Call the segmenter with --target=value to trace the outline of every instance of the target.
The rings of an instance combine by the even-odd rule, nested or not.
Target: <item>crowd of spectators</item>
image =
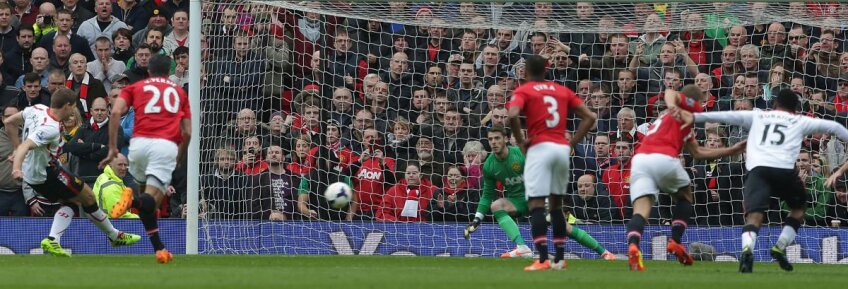
[[[789,87],[802,99],[801,114],[845,122],[848,105],[848,31],[834,21],[846,17],[848,5],[836,3],[716,3],[687,8],[685,4],[636,3],[612,6],[582,2],[572,4],[372,3],[393,16],[432,25],[418,26],[341,17],[313,12],[329,6],[341,11],[360,3],[301,2],[308,12],[240,1],[203,1],[201,44],[203,66],[188,67],[188,0],[68,0],[54,1],[18,0],[0,2],[0,39],[4,118],[33,104],[46,103],[55,89],[64,85],[80,93],[79,116],[65,124],[66,153],[62,163],[92,183],[102,172],[95,165],[106,153],[108,121],[121,121],[123,150],[132,136],[133,111],[119,120],[109,120],[108,103],[125,85],[147,78],[146,64],[153,53],[173,56],[171,80],[183,86],[201,86],[201,217],[210,219],[339,220],[426,222],[468,222],[480,197],[482,164],[488,156],[487,129],[507,125],[507,103],[514,89],[525,81],[523,56],[536,53],[549,59],[548,79],[570,87],[599,118],[590,136],[574,148],[570,212],[583,223],[624,223],[629,217],[629,159],[651,122],[664,111],[663,91],[694,83],[707,94],[706,111],[769,109],[775,91]],[[723,226],[743,225],[744,156],[697,162],[684,153],[680,160],[689,169],[695,194],[695,225]],[[843,181],[832,189],[822,185],[831,170],[846,161],[845,143],[820,133],[806,138],[796,166],[809,191],[808,225],[829,225],[832,219],[847,225],[848,191]],[[7,172],[11,164],[0,164],[0,215],[49,215],[50,202],[23,192]],[[698,142],[705,147],[729,146],[746,138],[745,128],[708,123],[696,129]],[[176,171],[170,200],[159,210],[162,217],[185,218],[185,165]],[[332,208],[323,197],[323,190],[333,182],[348,182],[355,191],[354,201],[343,209]],[[670,219],[670,199],[661,197],[650,221],[659,224]],[[519,27],[490,29],[479,26],[507,16],[525,20]],[[775,200],[768,215],[770,222],[781,222],[782,205]],[[805,20],[801,23],[772,17],[763,11],[778,11]],[[7,137],[0,129],[0,157],[12,152]],[[401,212],[407,201],[417,201],[418,213]],[[188,71],[201,72],[201,83],[188,83]],[[569,130],[580,121],[569,118]],[[615,13],[598,13],[602,9],[617,9]],[[124,183],[134,186],[130,175]]]

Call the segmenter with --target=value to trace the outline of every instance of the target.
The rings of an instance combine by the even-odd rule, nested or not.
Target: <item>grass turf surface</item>
[[[736,288],[797,288],[807,286],[817,289],[842,288],[848,283],[848,267],[841,265],[795,264],[795,272],[788,273],[781,271],[775,263],[755,263],[754,274],[737,274],[737,263],[723,262],[697,262],[693,267],[683,267],[676,262],[646,262],[647,272],[629,272],[625,261],[569,260],[568,271],[523,272],[522,268],[530,262],[523,260],[505,260],[486,258],[394,257],[390,256],[191,256],[177,255],[171,264],[163,265],[155,263],[153,255],[76,255],[69,259],[40,255],[0,256],[0,288],[251,288],[409,288],[468,288],[472,289],[493,288],[525,288],[529,285],[555,286],[561,288],[708,288],[713,289]]]

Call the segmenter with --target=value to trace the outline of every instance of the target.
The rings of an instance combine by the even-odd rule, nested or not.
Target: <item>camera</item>
[[[43,25],[48,26],[53,24],[53,17],[50,15],[46,15],[42,16],[42,21]]]

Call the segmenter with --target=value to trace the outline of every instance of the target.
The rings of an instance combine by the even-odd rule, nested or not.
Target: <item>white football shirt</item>
[[[48,107],[44,105],[38,104],[24,109],[22,113],[24,120],[24,125],[23,138],[31,140],[38,146],[29,151],[23,163],[23,180],[30,184],[43,184],[46,180],[46,169],[49,165],[49,162],[60,154],[63,143],[61,136],[61,125],[57,118],[49,113]]]
[[[746,155],[746,168],[750,170],[759,166],[787,169],[793,169],[805,136],[814,133],[827,133],[838,138],[844,142],[848,142],[848,129],[833,121],[819,119],[777,110],[764,111],[759,110],[751,111],[735,111],[699,113],[695,114],[695,122],[717,122],[740,126],[748,129],[749,133],[747,140]]]

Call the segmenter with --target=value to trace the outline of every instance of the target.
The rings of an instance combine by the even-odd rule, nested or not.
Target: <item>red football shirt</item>
[[[383,168],[378,158],[372,158],[365,161],[355,175],[354,190],[357,195],[360,207],[359,208],[360,211],[372,211],[381,204],[383,196],[387,189],[385,185],[385,177],[383,174]],[[394,170],[395,162],[392,158],[385,158],[386,165],[389,170]]]
[[[691,125],[685,129],[681,130],[682,124],[670,114],[666,113],[657,118],[650,126],[644,137],[640,141],[635,150],[635,154],[646,154],[655,153],[664,154],[676,158],[682,150],[684,144],[692,135],[692,127]],[[692,112],[699,112],[703,111],[703,107],[693,100],[681,95],[682,101],[678,104],[679,108]]]
[[[583,105],[583,101],[568,88],[551,81],[540,82],[530,81],[517,88],[509,105],[518,107],[525,113],[527,120],[529,146],[544,142],[551,142],[568,145],[569,143],[565,135],[567,118],[569,109]]]
[[[178,144],[182,142],[180,120],[192,118],[186,92],[178,85],[167,78],[153,77],[132,84],[122,89],[119,97],[125,100],[129,106],[135,110],[135,122],[132,136],[165,139]]]

